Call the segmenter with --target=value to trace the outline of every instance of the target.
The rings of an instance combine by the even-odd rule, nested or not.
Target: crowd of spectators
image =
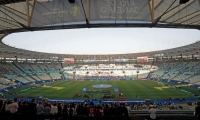
[[[40,101],[35,101],[34,98],[31,102],[21,101],[13,100],[15,101],[4,100],[0,100],[0,120],[2,117],[2,115],[4,115],[5,119],[9,119],[6,117],[12,117],[10,118],[14,119],[15,115],[20,115],[24,117],[25,119],[27,118],[30,120],[43,120],[47,118],[48,119],[63,120],[70,118],[68,117],[86,117],[85,119],[92,117],[92,118],[99,117],[115,117],[129,119],[130,111],[138,111],[140,110],[149,112],[150,116],[156,117],[155,116],[156,111],[161,110],[184,110],[183,106],[169,102],[164,103],[164,104],[152,102],[131,103],[117,102],[107,102],[107,101],[94,105],[93,102],[87,101],[81,103],[67,102],[51,102],[46,100]]]
[[[33,115],[37,117],[38,118],[44,117],[47,118],[52,118],[59,119],[64,118],[68,116],[81,116],[96,117],[109,116],[128,117],[129,113],[128,114],[129,111],[126,105],[124,104],[114,104],[110,105],[106,104],[101,104],[95,105],[91,102],[87,103],[76,103],[70,102],[72,103],[64,102],[51,102],[45,101],[37,102],[34,100],[31,101],[33,102],[17,101],[18,100],[10,101],[2,101],[1,99],[0,104],[0,114],[10,114],[14,115],[15,114],[19,114],[33,116]]]

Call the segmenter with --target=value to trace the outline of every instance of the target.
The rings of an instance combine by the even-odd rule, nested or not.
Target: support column
[[[29,12],[29,0],[26,0],[26,6],[27,18],[27,26],[29,26],[30,20],[29,15],[30,17]]]
[[[29,18],[29,25],[28,26],[30,27],[32,20],[33,15],[35,8],[36,0],[33,0],[33,4],[30,17]]]
[[[90,20],[90,0],[87,0],[87,18],[89,22]]]
[[[148,0],[148,4],[151,18],[151,21],[153,24],[154,20],[154,0]]]
[[[154,23],[154,0],[152,0],[152,8],[151,6],[152,10],[152,14],[151,12],[152,20]]]

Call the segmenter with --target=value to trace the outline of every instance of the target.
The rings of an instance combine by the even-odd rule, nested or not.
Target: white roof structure
[[[66,29],[91,28],[130,27],[147,27],[170,28],[200,29],[200,0],[75,0],[75,3],[71,3],[67,0],[0,0],[0,38],[3,39],[3,37],[12,33],[18,32],[35,31],[45,30]],[[43,53],[25,50],[11,47],[6,45],[1,42],[0,45],[0,57],[9,57],[28,58],[26,59],[39,58],[37,59],[46,58],[57,57],[61,59],[66,58],[76,58],[74,59],[93,58],[101,59],[110,58],[130,58],[144,56],[156,57],[157,56],[163,56],[198,55],[200,48],[200,42],[193,43],[189,45],[184,46],[172,49],[157,51],[153,51],[142,53],[119,54],[115,55],[81,55],[61,54],[57,54]],[[179,3],[184,1],[187,3]]]

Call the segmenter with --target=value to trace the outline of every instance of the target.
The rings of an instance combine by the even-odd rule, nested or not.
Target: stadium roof
[[[75,3],[69,3],[68,0],[0,0],[0,35],[1,39],[6,35],[16,32],[34,31],[43,30],[66,29],[82,28],[117,27],[150,27],[173,28],[183,28],[200,29],[200,0],[189,0],[188,2],[180,4],[180,0],[75,0]],[[109,57],[116,58],[132,58],[138,56],[156,56],[154,55],[170,56],[182,54],[186,55],[197,54],[199,50],[200,46],[200,42],[197,42],[190,45],[172,49],[159,51],[154,51],[146,53],[137,53],[110,55],[74,55],[42,53],[32,51],[28,51],[11,47],[4,44],[0,42],[0,57],[14,57],[16,56],[20,58],[47,58],[56,57],[60,58],[67,57],[71,57],[80,59],[85,57],[92,58],[105,58]]]

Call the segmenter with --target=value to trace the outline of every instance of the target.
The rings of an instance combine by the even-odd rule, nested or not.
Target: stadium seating
[[[160,64],[159,66],[160,66],[158,70],[152,73],[151,78],[162,79],[170,80],[185,81],[192,83],[197,83],[199,80],[199,70],[200,72],[199,62],[194,60],[190,60],[186,61],[182,60],[184,61],[165,61],[165,62]]]
[[[34,64],[36,63],[16,63],[18,62],[0,64],[0,77],[8,80],[13,81],[11,85],[6,85],[1,83],[2,85],[1,89],[10,86],[15,85],[18,83],[26,84],[29,83],[34,83],[38,81],[49,80],[57,80],[61,79],[78,80],[127,80],[144,79],[148,77],[151,79],[155,79],[162,80],[160,79],[169,80],[173,80],[180,81],[189,82],[193,84],[199,84],[200,72],[200,65],[198,60],[184,60],[178,61],[175,60],[171,61],[158,61],[154,62],[150,65],[146,64],[125,64],[127,65],[121,64],[107,64],[91,65],[73,66],[69,66],[65,64],[55,63],[54,64],[42,63]],[[5,79],[0,81],[5,82]]]

